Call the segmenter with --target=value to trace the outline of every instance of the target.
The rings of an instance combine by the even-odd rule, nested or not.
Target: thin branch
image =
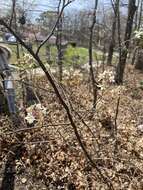
[[[117,135],[118,131],[117,124],[117,120],[119,112],[120,100],[120,95],[117,101],[117,104],[115,116],[114,125],[114,133],[115,145],[114,149],[115,148],[114,150],[115,155],[118,149],[117,144]]]
[[[43,128],[51,127],[55,126],[53,127],[60,126],[67,126],[72,124],[70,123],[61,123],[57,124],[48,124],[47,126],[37,127],[32,127],[24,128],[12,131],[8,133],[5,134],[7,135],[15,133],[25,132],[29,131]]]
[[[96,83],[93,67],[93,30],[96,23],[96,17],[98,2],[98,0],[95,0],[95,5],[92,17],[92,23],[89,29],[90,31],[89,47],[88,49],[89,53],[89,66],[91,78],[93,91],[93,108],[96,108],[97,94],[97,81]]]
[[[69,107],[65,101],[62,97],[59,90],[56,85],[55,82],[50,74],[44,64],[40,58],[37,53],[35,54],[32,49],[28,47],[20,37],[5,23],[3,19],[0,19],[0,25],[2,25],[4,26],[16,37],[20,44],[24,46],[29,53],[30,53],[40,66],[44,72],[47,79],[50,83],[54,90],[60,102],[64,108],[67,114],[69,120],[73,129],[78,142],[85,155],[85,156],[89,161],[91,165],[92,166],[94,167],[100,176],[103,182],[107,184],[110,189],[112,190],[114,189],[112,184],[108,179],[101,171],[100,169],[91,157],[87,150],[82,141],[76,125],[75,123]],[[42,47],[43,45],[39,46]],[[46,39],[45,43],[47,41]],[[67,7],[67,4],[66,5]]]
[[[12,0],[12,11],[11,15],[10,22],[9,26],[12,27],[12,24],[15,12],[14,14],[15,10],[16,2],[16,0]]]
[[[36,55],[38,55],[40,50],[45,43],[49,40],[54,33],[57,26],[62,15],[65,8],[71,3],[73,2],[71,1],[67,1],[69,2],[65,3],[65,0],[63,2],[63,4],[61,10],[59,14],[56,22],[55,25],[54,25],[52,30],[51,31],[51,32],[44,41],[40,44],[38,48],[37,47]]]

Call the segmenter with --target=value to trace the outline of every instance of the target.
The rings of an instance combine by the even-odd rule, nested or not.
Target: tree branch
[[[38,55],[40,50],[42,47],[51,37],[53,35],[56,28],[62,15],[64,10],[69,4],[73,2],[72,0],[69,0],[66,4],[65,0],[63,2],[63,4],[61,10],[56,21],[55,26],[54,24],[53,28],[50,33],[45,40],[41,43],[37,49],[36,54],[37,55]]]
[[[38,55],[38,52],[34,53],[34,51],[26,45],[24,41],[13,31],[13,29],[8,26],[7,23],[5,23],[3,19],[0,19],[0,25],[2,25],[8,29],[16,38],[22,46],[26,48],[26,49],[33,57],[37,62],[41,68],[44,72],[46,76],[46,77],[50,83],[55,92],[55,93],[59,100],[61,104],[64,108],[67,114],[69,120],[73,129],[78,142],[85,155],[85,156],[89,161],[91,165],[92,166],[94,167],[100,176],[101,180],[102,178],[103,183],[106,183],[111,190],[113,190],[114,189],[112,184],[108,179],[101,171],[100,169],[91,157],[87,150],[86,149],[83,143],[79,134],[78,130],[71,113],[70,109],[64,99],[63,99],[57,86],[55,83],[55,82],[50,74],[47,69]],[[63,6],[62,11],[63,11],[65,6],[66,6],[72,1],[69,1]],[[40,51],[40,49],[48,39],[48,37],[41,45],[39,49]]]

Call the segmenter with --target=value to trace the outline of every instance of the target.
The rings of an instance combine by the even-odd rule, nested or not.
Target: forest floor
[[[89,153],[91,157],[96,164],[97,168],[94,168],[84,154],[77,141],[74,131],[69,122],[66,114],[53,91],[43,76],[39,77],[34,80],[34,84],[38,90],[39,99],[40,103],[47,111],[41,112],[32,107],[29,108],[27,112],[31,110],[35,117],[34,122],[30,125],[26,124],[26,121],[21,122],[23,126],[16,127],[7,116],[1,116],[0,121],[0,139],[1,143],[0,152],[0,181],[3,185],[4,176],[10,178],[10,174],[16,178],[13,187],[11,185],[11,190],[84,190],[104,190],[108,189],[123,190],[142,190],[143,184],[143,132],[137,127],[143,124],[143,73],[136,71],[129,65],[126,70],[124,85],[120,86],[113,85],[103,80],[101,89],[98,92],[98,98],[96,110],[92,109],[92,94],[88,79],[81,75],[75,75],[69,79],[65,78],[61,87],[66,91],[66,95],[61,91],[62,95],[71,108],[72,115],[76,124],[84,146]],[[10,172],[5,172],[5,166],[10,154],[16,157],[8,161],[13,163],[14,166]],[[25,109],[20,109],[20,117],[24,118]],[[16,147],[19,147],[20,152],[19,155],[14,155]],[[105,182],[98,172],[97,167],[106,178]]]

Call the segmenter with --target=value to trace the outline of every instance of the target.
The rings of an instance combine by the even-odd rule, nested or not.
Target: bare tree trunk
[[[16,0],[12,0],[13,6],[13,11],[12,9],[13,12],[11,16],[10,26],[11,24],[12,26],[12,22],[14,19],[14,27],[16,32],[18,32],[17,21],[16,8]],[[18,41],[16,39],[16,51],[17,49],[16,54],[17,52],[16,56],[17,54],[17,61],[20,57],[20,54]]]
[[[121,62],[121,52],[122,54],[121,47],[121,42],[122,44],[121,39],[121,26],[120,13],[120,7],[118,7],[118,10],[117,14],[118,12],[117,21],[118,35],[118,44],[119,48],[118,46],[119,50],[119,62]]]
[[[49,43],[47,46],[46,44],[46,56],[47,62],[50,66],[51,62],[51,48]]]
[[[106,49],[106,40],[105,40],[104,41],[103,51],[102,49],[103,52],[102,57],[102,70],[104,73],[105,67],[106,54],[107,50]],[[104,32],[104,39],[105,39],[105,34]]]
[[[0,86],[0,114],[7,114],[8,116],[9,112],[7,101],[4,95],[3,89],[1,85]]]
[[[135,14],[135,18],[134,21],[135,19],[134,24],[134,29],[135,31],[138,27],[138,20],[139,22],[138,18],[140,13],[139,12],[139,7],[142,0],[136,0],[137,2],[137,9]]]
[[[135,65],[135,69],[137,69],[143,71],[143,49],[142,48],[138,48],[137,53],[137,57]]]
[[[10,27],[12,27],[12,23],[14,18],[15,11],[16,1],[14,0],[12,0],[12,10],[11,14],[10,23],[9,22]]]
[[[56,40],[57,52],[58,56],[57,57],[57,62],[59,70],[59,80],[62,81],[63,69],[63,60],[62,45],[62,30],[63,20],[62,15],[58,22],[57,27],[57,36]],[[58,10],[57,14],[59,15],[60,11],[61,0],[59,2]]]
[[[143,0],[139,0],[141,1],[138,1],[138,8],[140,5],[139,16],[137,11],[136,17],[135,28],[135,30],[139,30],[141,26],[142,15],[143,5]],[[135,42],[134,44],[135,48],[133,52],[132,61],[131,60],[131,65],[134,65],[136,59],[137,53],[139,56],[138,51],[137,43]]]
[[[93,93],[93,108],[96,108],[97,94],[97,89],[96,82],[93,69],[93,34],[94,28],[96,21],[96,13],[98,4],[98,0],[95,0],[95,5],[93,15],[93,20],[90,28],[90,32],[89,45],[89,59],[90,73],[91,77],[90,75],[92,81]]]
[[[140,10],[138,22],[137,29],[139,30],[141,26],[142,17],[143,5],[143,0],[141,0],[140,5]]]
[[[115,45],[115,36],[116,28],[117,20],[118,12],[119,4],[120,0],[116,0],[115,5],[114,4],[112,5],[114,10],[114,18],[112,26],[112,30],[111,41],[109,47],[109,49],[107,61],[107,65],[111,65],[112,63],[113,54]]]
[[[131,65],[134,65],[136,58],[137,53],[138,51],[138,47],[136,47],[135,48],[133,52],[132,60],[131,61]],[[134,45],[136,46],[136,44]]]
[[[117,84],[122,84],[123,82],[123,78],[126,62],[127,57],[129,48],[131,35],[132,31],[133,21],[135,13],[137,7],[136,6],[136,0],[129,0],[128,12],[128,16],[127,21],[125,33],[124,42],[125,43],[123,48],[122,49],[121,53],[121,57],[119,61],[117,66],[115,80]]]

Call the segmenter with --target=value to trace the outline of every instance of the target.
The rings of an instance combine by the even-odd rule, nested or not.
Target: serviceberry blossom
[[[47,113],[47,108],[43,106],[39,103],[40,104],[36,104],[32,105],[26,109],[27,115],[25,118],[26,121],[30,124],[32,124],[35,120],[36,122],[36,116],[40,115],[38,114],[46,115]]]

